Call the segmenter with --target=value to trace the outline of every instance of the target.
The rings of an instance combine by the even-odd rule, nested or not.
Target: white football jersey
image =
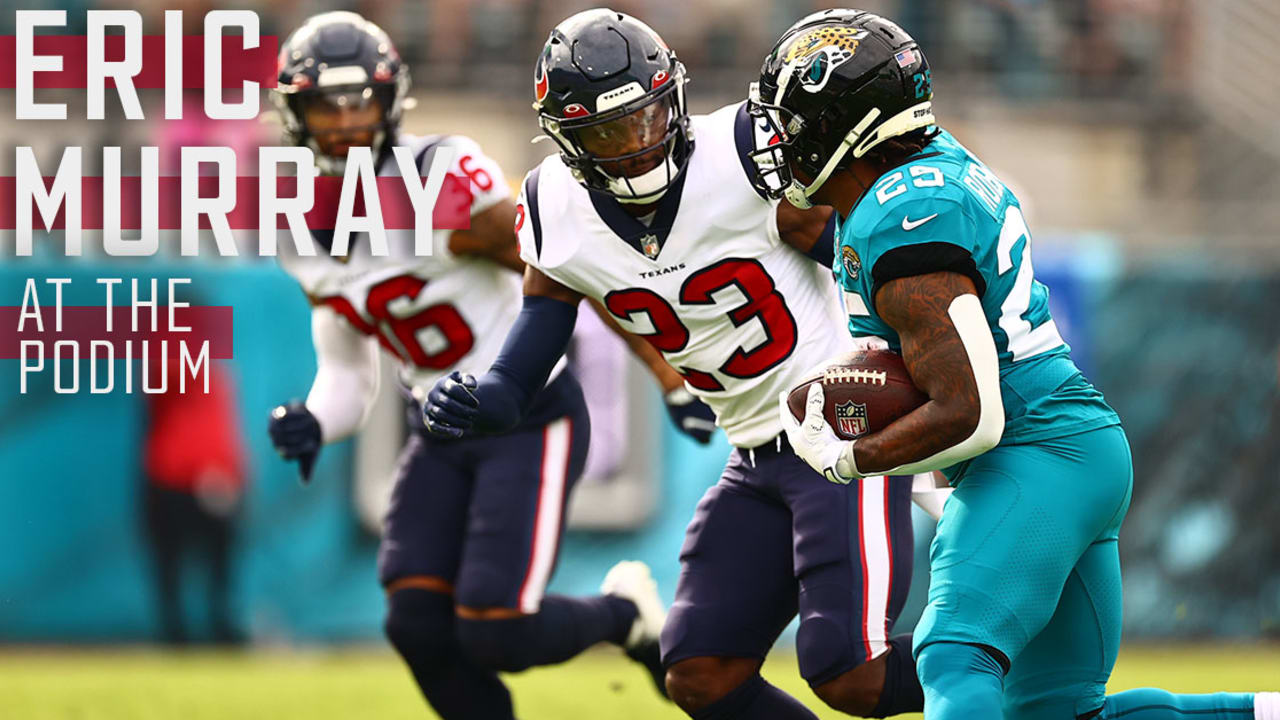
[[[354,235],[346,259],[329,256],[326,243],[317,243],[315,257],[299,257],[291,241],[282,236],[278,244],[280,265],[299,282],[312,304],[329,306],[359,332],[372,336],[400,362],[402,382],[408,387],[428,390],[435,380],[455,369],[474,374],[484,373],[496,357],[521,307],[521,280],[518,274],[487,259],[453,255],[447,246],[452,230],[438,229],[433,232],[431,256],[416,256],[413,230],[387,230],[389,255],[373,257],[365,233]],[[424,175],[436,147],[452,145],[456,153],[449,174],[470,177],[473,217],[511,195],[499,165],[484,154],[477,142],[459,135],[417,137],[401,135],[400,145],[411,148]],[[397,164],[389,157],[378,170],[378,175],[399,175]]]
[[[776,225],[776,204],[759,195],[749,181],[750,160],[742,153],[753,145],[752,133],[759,132],[740,103],[691,120],[696,144],[682,178],[663,197],[648,225],[626,213],[614,199],[590,192],[577,182],[558,156],[548,157],[526,177],[517,204],[517,226],[523,260],[554,280],[603,303],[625,329],[646,337],[686,379],[686,386],[712,408],[731,443],[742,448],[761,445],[781,433],[777,394],[796,385],[807,371],[853,346],[830,271],[781,241]]]

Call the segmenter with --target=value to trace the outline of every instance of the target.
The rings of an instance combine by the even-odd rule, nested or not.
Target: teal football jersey
[[[877,315],[873,301],[878,281],[913,274],[908,268],[922,257],[936,259],[941,267],[960,267],[974,279],[997,347],[1006,424],[1001,444],[1020,444],[1072,434],[1119,423],[1117,415],[1077,369],[1050,315],[1047,288],[1035,279],[1032,263],[1031,237],[1017,199],[991,171],[944,130],[922,153],[881,177],[851,211],[849,218],[837,217],[838,245],[833,267],[842,290],[853,336],[876,336],[887,340],[895,351],[901,350],[898,334]],[[894,253],[897,249],[926,244],[912,252]]]

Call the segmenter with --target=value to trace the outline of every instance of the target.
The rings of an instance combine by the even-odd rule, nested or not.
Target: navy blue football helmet
[[[623,13],[601,8],[574,14],[553,29],[534,66],[535,106],[542,131],[557,143],[562,158],[576,179],[589,190],[609,194],[621,202],[646,203],[658,199],[683,173],[694,145],[684,95],[685,69],[665,42],[649,26]]]
[[[375,159],[388,150],[395,140],[410,82],[409,72],[388,36],[381,28],[354,12],[334,11],[315,15],[307,19],[282,45],[278,60],[277,85],[271,96],[281,116],[287,143],[310,146],[317,156],[317,165],[326,173],[337,173],[343,170],[346,158],[324,154],[306,122],[307,109],[311,103],[327,104],[333,108],[362,108],[376,101],[381,109],[381,117],[372,129]]]

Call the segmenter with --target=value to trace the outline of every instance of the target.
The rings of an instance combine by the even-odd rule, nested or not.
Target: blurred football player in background
[[[685,68],[658,35],[641,21],[611,10],[597,8],[570,17],[553,30],[535,65],[535,95],[541,128],[560,148],[526,176],[517,206],[521,256],[527,262],[522,313],[490,371],[478,380],[456,372],[437,382],[424,407],[429,429],[449,438],[508,429],[535,410],[537,389],[553,374],[569,340],[581,297],[599,300],[626,329],[642,334],[680,371],[691,390],[711,406],[734,449],[719,483],[707,492],[688,528],[676,601],[661,637],[667,687],[673,701],[694,718],[814,718],[812,713],[759,676],[761,661],[798,610],[801,617],[797,645],[801,673],[825,702],[852,715],[886,715],[921,709],[923,700],[910,655],[910,637],[887,634],[906,597],[912,566],[911,482],[872,477],[850,487],[830,485],[788,449],[774,401],[823,359],[852,349],[829,277],[833,239],[829,209],[806,212],[769,199],[753,187],[750,155],[758,132],[743,102],[694,118],[685,111]]]
[[[544,594],[556,560],[568,497],[582,472],[588,445],[589,420],[580,388],[572,373],[560,364],[535,391],[530,411],[501,434],[453,441],[414,431],[402,453],[379,556],[379,575],[388,597],[385,633],[411,669],[427,701],[444,719],[513,719],[511,699],[497,673],[560,662],[601,641],[619,644],[660,679],[657,637],[665,613],[646,565],[622,562],[607,575],[600,596],[576,598]],[[311,147],[323,172],[341,173],[351,147],[371,147],[380,175],[399,172],[390,158],[392,146],[410,147],[424,176],[435,151],[447,147],[455,153],[449,173],[471,180],[470,230],[434,232],[432,256],[415,256],[412,231],[388,232],[390,256],[374,258],[367,243],[354,242],[348,255],[303,257],[284,242],[279,262],[300,283],[314,307],[311,329],[319,367],[306,401],[279,406],[271,414],[269,433],[281,456],[298,461],[305,482],[321,446],[357,433],[378,388],[378,346],[399,360],[402,387],[417,395],[451,370],[479,371],[491,363],[516,316],[522,264],[516,246],[517,213],[501,169],[471,139],[456,135],[409,136],[398,131],[409,78],[388,36],[353,12],[330,12],[312,17],[284,43],[276,99],[290,143]],[[642,340],[629,341],[669,389],[680,377]],[[678,422],[711,414],[691,397],[672,412]],[[714,429],[708,421],[680,426],[705,443]],[[332,230],[311,233],[327,251],[332,245]],[[416,402],[413,424],[422,429]]]
[[[818,203],[836,209],[839,261],[834,267],[854,336],[883,338],[899,353],[928,402],[881,430],[851,441],[840,440],[824,420],[822,384],[810,385],[806,417],[797,423],[780,393],[780,414],[795,452],[836,483],[870,475],[943,470],[955,487],[932,544],[929,603],[915,631],[914,650],[929,720],[961,718],[1206,718],[1280,718],[1280,697],[1277,693],[1186,695],[1145,688],[1104,697],[1121,639],[1121,581],[1117,537],[1131,498],[1133,473],[1129,447],[1118,416],[1077,368],[1049,313],[1047,289],[1036,280],[1031,262],[1031,237],[1017,199],[986,166],[934,121],[931,70],[917,43],[893,22],[860,10],[828,10],[805,17],[785,33],[768,56],[750,104],[752,116],[775,136],[755,153],[761,189],[802,209]]]

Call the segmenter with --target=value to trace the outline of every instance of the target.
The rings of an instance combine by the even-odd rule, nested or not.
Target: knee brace
[[[458,651],[452,598],[446,594],[415,588],[407,588],[391,593],[388,598],[388,612],[384,622],[384,633],[392,645],[413,669],[415,673],[444,665]]]

